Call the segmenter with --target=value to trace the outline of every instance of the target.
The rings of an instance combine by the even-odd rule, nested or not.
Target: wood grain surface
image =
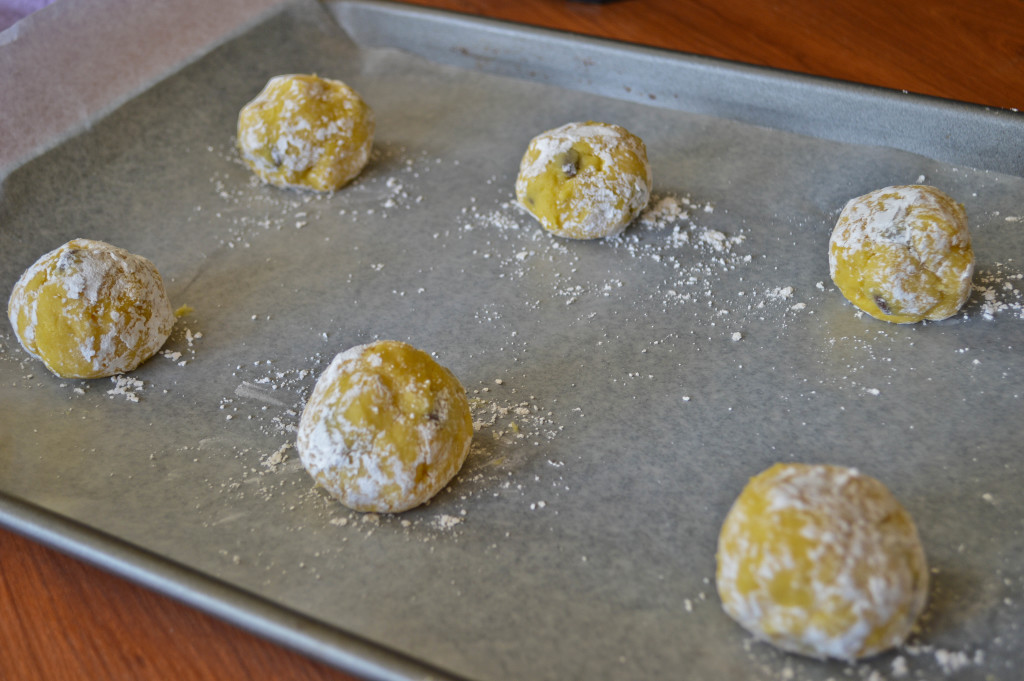
[[[1024,0],[888,0],[770,0],[623,0],[603,4],[562,0],[406,0],[411,3],[777,68],[1003,108],[1024,106]],[[345,681],[353,678],[169,599],[5,531],[0,532],[0,679],[22,681],[95,679],[144,681],[161,679],[217,681],[277,679]]]
[[[510,3],[493,0],[405,0],[410,4],[422,5],[770,67],[1003,108],[1024,108],[1024,3],[1020,0],[982,0],[976,3],[951,0],[832,0],[824,3],[811,0],[621,0],[604,3],[560,0],[519,0]]]

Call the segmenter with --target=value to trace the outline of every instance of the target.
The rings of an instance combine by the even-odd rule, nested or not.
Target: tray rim
[[[457,50],[429,50],[429,29],[418,34],[428,38],[412,44],[405,42],[399,49],[439,63],[575,89],[657,107],[668,108],[839,142],[894,148],[949,163],[1024,177],[1024,112],[888,88],[606,38],[386,0],[321,0],[335,20],[358,45],[369,47],[396,47],[391,35],[402,34],[402,22],[441,22],[458,27],[476,39]],[[501,51],[513,49],[533,55],[523,41],[558,46],[560,56],[569,57],[574,66],[598,70],[610,56],[627,55],[637,63],[647,63],[646,74],[658,73],[657,66],[679,69],[688,77],[679,84],[694,88],[686,101],[661,91],[649,82],[616,82],[609,86],[590,80],[585,89],[572,84],[580,81],[575,69],[559,69],[559,58],[535,58],[527,62],[501,59]],[[865,102],[875,126],[865,128],[852,120],[865,112]],[[746,87],[768,104],[750,111],[751,95],[740,93]],[[977,140],[984,132],[993,138],[979,151]],[[922,113],[935,117],[937,125],[922,126]],[[949,148],[942,140],[953,140],[960,148]],[[723,82],[737,87],[721,89]]]
[[[70,517],[49,510],[0,490],[0,527],[218,618],[249,632],[349,673],[373,681],[406,681],[412,679],[427,681],[465,681],[463,677],[439,669],[396,650],[306,615],[238,586],[92,527]]]

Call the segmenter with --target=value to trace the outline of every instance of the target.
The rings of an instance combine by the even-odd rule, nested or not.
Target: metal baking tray
[[[8,172],[0,187],[0,291],[40,255],[73,237],[100,238],[151,258],[163,274],[174,306],[188,306],[164,351],[126,378],[90,381],[55,379],[22,351],[7,324],[0,332],[0,523],[356,674],[375,679],[641,679],[1014,678],[1024,665],[1024,506],[1019,448],[1024,400],[1024,118],[1017,114],[451,14],[376,2],[297,3],[271,13]],[[722,613],[714,589],[714,550],[720,523],[745,480],[777,461],[829,462],[857,467],[885,482],[917,520],[934,575],[930,605],[919,631],[905,647],[853,666],[786,655],[755,641]],[[291,447],[299,412],[318,374],[338,350],[377,338],[400,338],[430,351],[462,380],[474,402],[475,444],[463,473],[429,505],[398,516],[352,514],[313,487]],[[830,230],[845,200],[888,184],[935,184],[966,204],[978,260],[975,291],[960,314],[944,322],[895,327],[856,313],[829,281],[826,251]],[[261,186],[240,162],[232,141],[237,112],[274,74],[308,71],[347,81],[376,109],[378,129],[374,159],[355,183],[329,197]],[[652,209],[620,237],[587,243],[548,236],[515,205],[512,184],[529,138],[571,119],[619,122],[647,141],[656,186]]]

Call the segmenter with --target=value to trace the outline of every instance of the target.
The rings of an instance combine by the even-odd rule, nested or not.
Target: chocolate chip
[[[277,146],[272,146],[270,150],[271,159],[275,166],[281,166],[284,161],[284,154],[279,150]]]
[[[79,255],[83,249],[75,248],[70,248],[61,253],[56,264],[57,271],[64,272],[73,264],[79,261]]]
[[[580,166],[580,154],[573,148],[571,148],[560,155],[558,160],[562,171],[567,180],[574,177],[578,174]]]
[[[874,301],[881,312],[888,315],[893,313],[892,312],[884,298],[878,295],[874,295]]]

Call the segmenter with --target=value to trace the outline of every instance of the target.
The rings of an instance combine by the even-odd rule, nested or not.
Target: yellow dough
[[[777,464],[751,479],[729,512],[719,535],[717,559],[717,588],[726,612],[754,635],[785,650],[819,658],[853,660],[878,653],[903,643],[927,601],[928,574],[924,552],[912,519],[882,483],[851,468],[825,465]]]
[[[257,97],[241,109],[238,120],[237,139],[243,158],[257,176],[275,186],[328,192],[337,190],[357,176],[369,160],[376,120],[371,109],[352,88],[339,81],[320,78],[314,75],[283,75],[272,78]]]
[[[465,390],[455,376],[426,353],[407,344],[395,341],[383,341],[357,346],[338,354],[319,378],[300,420],[296,445],[302,463],[313,478],[343,504],[357,511],[400,512],[424,503],[447,485],[460,469],[468,453],[474,429]]]
[[[829,263],[831,277],[845,297],[857,307],[878,319],[898,323],[945,319],[956,313],[969,297],[974,267],[974,259],[965,208],[940,190],[923,184],[883,188],[849,201],[841,213],[829,242]]]
[[[546,229],[557,235],[577,239],[601,238],[619,233],[646,207],[650,196],[652,176],[643,141],[620,126],[596,122],[574,122],[540,134],[531,141],[522,159],[515,187],[517,199]]]
[[[44,255],[25,271],[15,286],[8,304],[8,315],[20,343],[34,357],[38,358],[56,375],[68,378],[99,378],[131,371],[157,352],[169,336],[175,320],[162,280],[155,266],[147,259],[100,241],[75,239]]]

